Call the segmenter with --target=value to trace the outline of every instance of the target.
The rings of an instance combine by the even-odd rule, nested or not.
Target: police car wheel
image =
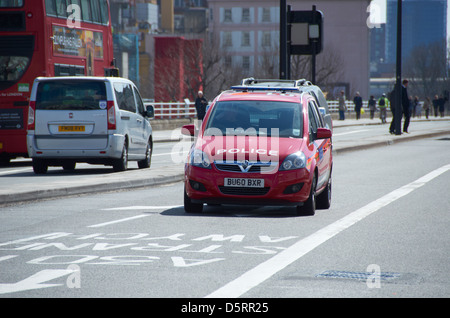
[[[311,186],[310,195],[307,200],[302,206],[297,206],[297,215],[308,216],[312,216],[315,214],[316,204],[316,195],[315,191],[316,183],[316,178],[315,173],[314,175]]]
[[[184,194],[184,209],[186,213],[201,213],[203,210],[203,204],[199,203],[192,203],[191,199],[188,196],[185,189]]]
[[[323,192],[318,195],[316,199],[316,208],[319,209],[329,209],[331,205],[332,182],[331,175],[330,177],[326,187],[323,191]]]

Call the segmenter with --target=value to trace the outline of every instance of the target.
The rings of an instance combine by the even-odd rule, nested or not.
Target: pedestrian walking
[[[412,99],[409,97],[407,92],[408,80],[403,80],[402,91],[402,100],[403,112],[404,120],[403,131],[404,133],[408,133],[408,128],[409,128],[411,112],[410,113]]]
[[[347,109],[345,101],[345,95],[343,90],[342,90],[338,99],[339,104],[338,105],[339,116],[339,120],[345,120],[345,113]]]
[[[372,120],[374,117],[376,109],[376,101],[373,95],[371,95],[369,100],[368,103],[370,114],[370,119]]]
[[[387,109],[389,102],[390,101],[386,98],[386,94],[383,93],[379,100],[378,101],[378,106],[380,110],[380,117],[382,124],[385,124],[386,122],[387,113]]]
[[[426,97],[424,102],[423,105],[423,109],[425,112],[426,119],[429,119],[429,113],[431,106],[432,102],[431,104],[431,99],[428,97]]]
[[[353,101],[355,106],[356,118],[357,120],[360,119],[361,114],[362,102],[362,98],[359,93],[360,92],[356,92],[355,96]]]
[[[438,106],[441,119],[442,118],[444,117],[445,107],[445,103],[446,101],[443,95],[441,95],[441,96],[438,100]]]
[[[395,131],[395,123],[397,119],[396,116],[396,111],[397,107],[400,107],[405,118],[403,129],[404,133],[408,131],[410,117],[409,119],[409,101],[407,93],[408,80],[404,79],[401,86],[399,89],[401,89],[401,98],[399,106],[396,104],[396,96],[398,89],[396,85],[393,90],[390,94],[390,101],[392,116],[393,116],[389,130],[391,134],[397,133]],[[400,121],[401,123],[401,116]]]
[[[197,97],[195,101],[195,106],[197,114],[197,119],[194,123],[195,127],[197,131],[199,130],[202,124],[202,122],[206,112],[206,107],[208,103],[206,99],[203,95],[203,91],[198,91],[198,93]]]
[[[415,116],[418,116],[416,117],[421,118],[422,107],[420,102],[418,96],[415,96],[414,101]]]
[[[433,102],[434,116],[437,117],[438,117],[439,99],[438,94],[437,96],[436,94],[433,100]]]
[[[204,116],[205,116],[207,103],[208,103],[206,99],[203,95],[203,92],[199,90],[198,95],[195,101],[195,106],[197,113],[197,119],[199,120],[203,120]]]

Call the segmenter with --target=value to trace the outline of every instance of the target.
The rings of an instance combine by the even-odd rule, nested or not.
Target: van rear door
[[[39,149],[104,149],[107,145],[107,98],[105,81],[74,79],[56,79],[41,81],[38,86],[36,96],[35,131],[36,144]]]

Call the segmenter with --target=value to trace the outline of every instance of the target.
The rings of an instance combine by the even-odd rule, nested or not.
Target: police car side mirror
[[[190,124],[182,126],[181,132],[183,135],[190,136],[194,136],[195,134],[195,126],[193,124]]]
[[[146,107],[146,111],[145,115],[149,118],[154,118],[154,109],[153,105],[147,105]]]
[[[316,134],[316,139],[325,139],[330,138],[332,137],[332,133],[330,129],[324,128],[318,128]]]

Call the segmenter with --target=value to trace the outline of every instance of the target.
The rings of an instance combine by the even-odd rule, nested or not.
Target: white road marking
[[[217,290],[206,296],[206,298],[234,298],[239,297],[266,280],[276,273],[283,269],[331,238],[375,212],[393,202],[403,197],[444,173],[450,170],[450,163],[431,172],[424,176],[404,186],[397,189],[353,212],[307,237],[297,242],[283,251],[245,273]]]
[[[62,284],[43,284],[46,282],[53,279],[68,275],[73,273],[75,271],[67,269],[63,270],[56,269],[56,270],[51,269],[47,269],[39,272],[25,279],[15,283],[9,284],[0,284],[0,294],[3,294],[17,292],[28,290],[38,289],[58,286],[62,286]]]
[[[24,168],[20,169],[17,169],[4,171],[0,172],[0,175],[12,174],[14,173],[26,171],[31,171],[31,168]]]
[[[159,209],[164,210],[169,209],[182,207],[179,205],[175,206],[129,206],[125,207],[109,208],[101,209],[105,211],[124,210],[157,210]]]
[[[115,220],[114,221],[106,222],[88,226],[86,227],[92,228],[96,228],[119,223],[137,219],[147,217],[150,215],[148,214],[141,214],[139,215],[127,218]]]
[[[188,151],[183,151],[181,152],[170,152],[166,153],[152,154],[152,157],[157,156],[171,155],[175,154],[178,155],[182,154],[184,155],[188,153]]]
[[[333,137],[345,135],[350,134],[361,132],[368,131],[368,129],[364,129],[366,130],[358,130],[352,131],[341,133],[333,133]]]

